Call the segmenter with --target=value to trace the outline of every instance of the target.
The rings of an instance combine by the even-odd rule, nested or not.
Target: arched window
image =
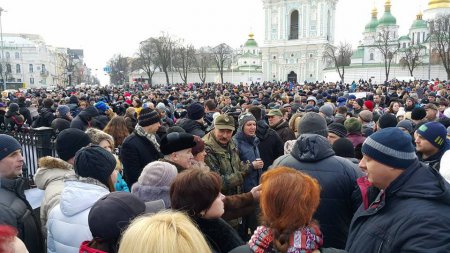
[[[20,64],[16,64],[16,73],[19,74],[21,73],[21,68]]]
[[[7,52],[4,54],[6,55],[6,59],[9,59],[10,58],[10,54],[11,53]]]
[[[19,59],[20,57],[20,56],[19,52],[15,52],[15,59]]]
[[[290,29],[289,38],[290,40],[297,39],[298,39],[299,20],[299,14],[298,10],[294,10],[291,14],[290,19]]]
[[[7,73],[11,73],[12,72],[11,68],[11,64],[6,64],[6,68],[7,66],[6,71]]]
[[[403,48],[406,48],[406,43],[404,41],[403,46]]]
[[[374,60],[374,53],[370,53],[370,60]]]

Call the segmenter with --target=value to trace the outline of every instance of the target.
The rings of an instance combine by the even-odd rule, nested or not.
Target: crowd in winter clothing
[[[8,134],[0,134],[0,244],[31,252],[101,252],[326,252],[450,252],[450,132],[449,83],[438,81],[391,82],[381,85],[361,80],[351,86],[339,83],[255,83],[250,85],[214,84],[173,85],[143,89],[140,85],[120,87],[106,87],[90,90],[67,88],[54,91],[30,90],[0,98],[0,129],[6,133],[27,131],[31,128],[46,127],[54,130],[57,157],[41,157],[33,182],[45,193],[39,209],[33,210],[24,193],[25,179],[21,176],[24,163],[21,144]]]

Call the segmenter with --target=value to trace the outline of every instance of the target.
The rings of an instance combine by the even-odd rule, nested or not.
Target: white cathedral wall
[[[354,67],[348,68],[345,69],[345,74],[344,78],[346,83],[350,83],[354,80],[356,81],[360,79],[368,80],[370,78],[377,83],[383,83],[385,79],[385,72],[384,65],[376,67],[362,67],[358,68]],[[441,80],[447,80],[447,75],[445,70],[442,65],[432,65],[430,75],[432,79],[438,78]],[[392,66],[390,72],[389,79],[393,79],[397,77],[409,77],[410,75],[408,68],[404,68],[399,66]],[[428,80],[428,65],[423,65],[416,68],[413,73],[415,78],[418,79]],[[336,69],[328,69],[323,71],[323,75],[322,80],[323,80],[328,76],[338,76]]]

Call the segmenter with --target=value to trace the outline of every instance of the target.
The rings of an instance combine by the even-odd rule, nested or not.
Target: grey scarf
[[[159,153],[160,151],[160,146],[156,139],[156,138],[155,134],[147,133],[143,128],[143,127],[138,124],[136,124],[135,129],[135,133],[140,136],[147,138],[154,146]]]

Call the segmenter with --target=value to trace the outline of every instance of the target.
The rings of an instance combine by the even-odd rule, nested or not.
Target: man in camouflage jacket
[[[222,193],[225,195],[240,194],[245,176],[249,168],[247,164],[242,163],[239,157],[238,150],[232,139],[232,135],[235,128],[234,120],[232,116],[224,115],[219,115],[214,122],[214,129],[203,137],[205,144],[205,150],[207,154],[205,158],[205,163],[214,171],[220,174],[222,181]]]

